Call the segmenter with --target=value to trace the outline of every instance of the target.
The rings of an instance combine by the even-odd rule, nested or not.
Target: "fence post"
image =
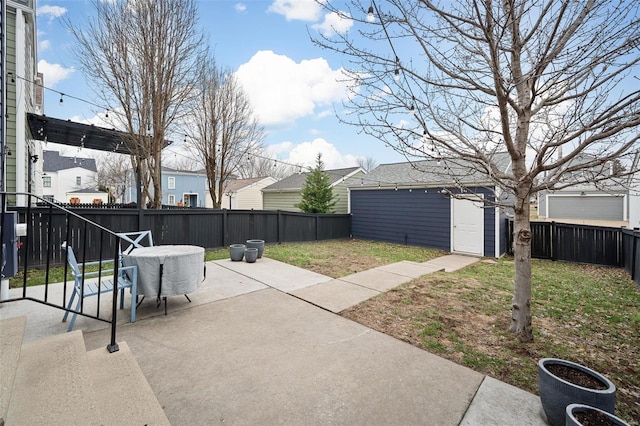
[[[550,238],[551,239],[550,244],[550,252],[551,260],[554,261],[556,260],[556,246],[558,242],[556,230],[556,223],[557,222],[553,221],[551,222],[550,233],[551,233]]]
[[[282,234],[283,230],[283,225],[282,221],[283,219],[282,212],[281,210],[277,210],[277,240],[278,244],[282,243],[284,239]]]
[[[640,237],[640,229],[638,228],[634,228],[633,230],[631,243],[632,241],[632,247],[631,270],[631,278],[635,283],[636,276],[635,276],[637,256],[637,246],[636,241],[637,237]]]
[[[223,246],[223,247],[227,247],[229,244],[228,226],[228,222],[227,209],[222,209],[223,214],[222,223]]]

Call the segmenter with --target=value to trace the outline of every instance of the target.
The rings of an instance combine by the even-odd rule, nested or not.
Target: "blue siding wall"
[[[451,247],[451,199],[439,193],[441,188],[423,188],[410,191],[407,189],[351,190],[352,236],[356,238],[435,248],[450,251]],[[495,207],[488,204],[484,214],[484,256],[494,257],[495,253]],[[493,200],[493,191],[488,188],[469,188],[472,192],[484,194],[485,200]],[[450,192],[457,192],[452,188]]]
[[[206,189],[205,189],[207,180],[204,175],[196,175],[176,174],[164,171],[162,174],[162,196],[164,204],[168,204],[168,198],[170,194],[175,195],[175,202],[177,203],[181,201],[186,204],[186,200],[182,200],[185,193],[193,194],[197,194],[197,205],[192,207],[205,207],[206,203]],[[175,177],[175,189],[168,189],[168,181],[169,177]]]
[[[355,190],[351,192],[352,234],[354,238],[373,240],[428,247],[446,250],[450,250],[450,199],[439,194],[436,189],[428,189],[426,193],[424,189],[414,189],[410,192],[406,189],[401,189],[397,191],[391,190]]]

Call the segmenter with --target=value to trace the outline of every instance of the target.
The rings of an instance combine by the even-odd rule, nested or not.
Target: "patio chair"
[[[150,230],[143,231],[129,232],[116,233],[121,238],[120,243],[120,255],[124,254],[128,254],[135,248],[153,246],[153,241],[152,234]],[[123,245],[126,246],[123,250]]]
[[[66,251],[67,261],[71,269],[74,280],[74,288],[68,304],[67,309],[71,309],[75,298],[78,297],[75,308],[76,313],[80,311],[81,303],[82,299],[104,293],[113,293],[114,280],[113,271],[106,270],[90,272],[84,272],[87,267],[91,265],[100,265],[99,267],[113,263],[113,259],[93,262],[78,263],[72,248],[64,241],[62,245],[62,250]],[[124,308],[124,288],[130,288],[132,297],[131,310],[130,315],[132,324],[136,319],[136,309],[137,291],[137,266],[118,266],[117,288],[120,292],[120,309]],[[69,333],[73,329],[77,315],[74,311],[67,330]],[[66,311],[62,321],[65,323],[70,311]],[[95,278],[99,276],[106,278],[99,281]]]

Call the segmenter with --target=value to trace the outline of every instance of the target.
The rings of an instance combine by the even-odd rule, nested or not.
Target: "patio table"
[[[161,245],[157,246],[135,248],[128,254],[121,255],[125,266],[136,265],[138,269],[138,275],[137,290],[139,295],[145,296],[156,297],[159,305],[162,298],[165,302],[165,315],[166,313],[166,297],[174,295],[185,295],[190,302],[187,294],[196,290],[204,279],[204,248],[191,245]]]

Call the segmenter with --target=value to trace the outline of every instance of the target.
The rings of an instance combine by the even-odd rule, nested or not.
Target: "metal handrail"
[[[120,350],[116,341],[117,306],[119,254],[120,237],[114,232],[101,225],[91,221],[72,211],[30,193],[10,192],[0,192],[1,209],[0,214],[0,225],[4,224],[9,201],[21,196],[26,197],[27,207],[22,222],[27,224],[27,235],[24,239],[24,244],[18,249],[23,251],[23,263],[18,265],[18,273],[22,271],[23,277],[21,286],[22,290],[21,296],[0,300],[0,304],[23,300],[28,300],[61,310],[111,324],[110,341],[106,348],[111,352]],[[96,306],[96,312],[86,312],[82,296],[79,311],[67,304],[67,290],[68,284],[73,282],[67,279],[68,265],[66,258],[66,249],[64,255],[64,278],[62,296],[62,300],[53,300],[49,293],[50,280],[49,271],[55,251],[62,252],[61,245],[62,239],[75,248],[82,247],[77,251],[80,263],[86,263],[87,249],[87,237],[90,232],[99,232],[98,269],[102,270],[102,262],[113,262],[114,281],[111,311],[111,318],[107,318],[100,315],[100,301],[99,296]],[[30,246],[37,240],[40,244],[41,251],[46,252],[44,294],[41,298],[28,295],[27,289],[28,285],[27,272],[29,268],[29,254]],[[48,205],[48,213],[40,216],[40,220],[46,220],[49,225],[46,235],[33,236],[33,222],[38,219],[32,215],[31,208],[36,202],[40,205]],[[65,230],[64,235],[52,235],[52,220],[54,210],[64,212],[65,224]],[[104,248],[113,244],[113,257],[105,253]],[[0,226],[0,241],[4,241],[5,231],[4,226]],[[5,253],[1,252],[3,265],[5,261]],[[82,282],[87,271],[82,269]],[[78,230],[72,226],[72,222],[77,222]]]

